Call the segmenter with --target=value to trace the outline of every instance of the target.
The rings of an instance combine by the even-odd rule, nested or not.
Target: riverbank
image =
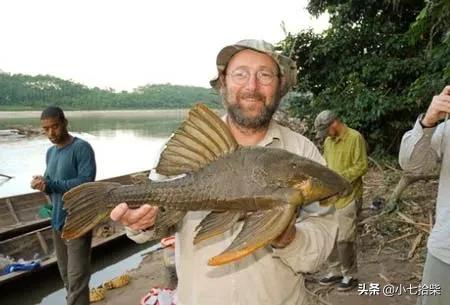
[[[171,249],[162,249],[151,253],[145,256],[138,268],[130,270],[128,273],[131,279],[128,285],[117,289],[107,290],[105,296],[104,300],[92,304],[103,305],[140,304],[140,300],[154,287],[175,289],[176,285],[176,277],[174,272],[174,268],[170,268],[166,267],[164,256]]]

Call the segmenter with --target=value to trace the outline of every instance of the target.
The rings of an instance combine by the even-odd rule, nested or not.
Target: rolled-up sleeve
[[[282,249],[273,249],[273,256],[278,258],[296,273],[309,273],[317,271],[326,261],[333,249],[337,234],[337,224],[333,219],[333,215],[309,217],[296,224],[296,235],[293,241],[286,247]]]
[[[399,154],[399,163],[402,169],[409,172],[418,174],[430,172],[435,168],[438,163],[440,155],[440,144],[442,139],[444,124],[440,124],[438,127],[432,128],[423,128],[420,124],[421,117],[420,115],[415,124],[413,129],[405,133],[402,139]]]
[[[141,244],[149,241],[155,239],[155,237],[154,230],[137,231],[130,228],[129,227],[125,227],[127,237],[137,243]]]

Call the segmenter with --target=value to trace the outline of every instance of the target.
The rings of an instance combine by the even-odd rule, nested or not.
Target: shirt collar
[[[274,142],[274,140],[280,140],[281,138],[281,133],[280,126],[273,120],[271,120],[270,124],[269,122],[269,127],[267,132],[263,140],[258,143],[258,145],[263,146],[267,146]]]

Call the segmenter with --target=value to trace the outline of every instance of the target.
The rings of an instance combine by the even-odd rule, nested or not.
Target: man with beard
[[[53,241],[57,259],[58,268],[67,292],[67,305],[89,305],[90,260],[92,233],[87,234],[79,238],[68,241],[61,239],[61,233],[66,217],[62,199],[63,194],[74,187],[86,182],[94,181],[96,174],[96,165],[94,152],[90,144],[83,140],[69,134],[67,128],[68,122],[62,110],[58,107],[49,106],[41,113],[41,126],[45,134],[54,145],[47,150],[46,163],[47,167],[43,176],[38,175],[34,176],[31,182],[31,188],[44,192],[51,197],[52,205],[52,215]]]
[[[207,213],[203,212],[189,212],[177,228],[176,236],[175,257],[178,280],[177,294],[178,304],[186,305],[253,304],[265,305],[288,304],[293,305],[318,304],[317,298],[306,290],[302,273],[315,271],[325,261],[332,250],[337,230],[331,215],[322,217],[310,217],[287,228],[271,245],[260,249],[241,260],[218,267],[206,266],[207,259],[226,248],[236,236],[242,226],[240,222],[229,232],[210,240],[206,244],[194,246],[192,242],[195,234],[195,228]],[[220,93],[227,113],[223,118],[239,144],[243,146],[264,146],[284,149],[324,164],[324,160],[313,143],[301,135],[277,124],[272,118],[282,98],[295,83],[297,70],[293,60],[276,52],[271,44],[257,40],[244,40],[221,49],[217,57],[218,76],[209,83]],[[143,242],[154,238],[152,228],[158,210],[152,206],[143,206],[136,210],[129,209],[123,202],[112,211],[111,218],[119,221],[130,228],[128,236],[137,242]]]

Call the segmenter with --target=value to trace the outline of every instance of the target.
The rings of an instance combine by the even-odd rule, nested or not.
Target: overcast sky
[[[305,9],[308,0],[229,0],[223,1],[201,0],[79,0],[75,1],[55,0],[0,0],[0,70],[11,73],[38,74],[48,74],[82,83],[90,87],[111,88],[118,90],[130,90],[140,85],[166,83],[207,87],[209,79],[215,74],[215,58],[219,50],[224,46],[246,38],[262,39],[275,43],[283,39],[284,35],[280,25],[283,20],[287,31],[294,33],[312,26],[317,32],[327,27],[326,17],[317,20],[309,16]]]

